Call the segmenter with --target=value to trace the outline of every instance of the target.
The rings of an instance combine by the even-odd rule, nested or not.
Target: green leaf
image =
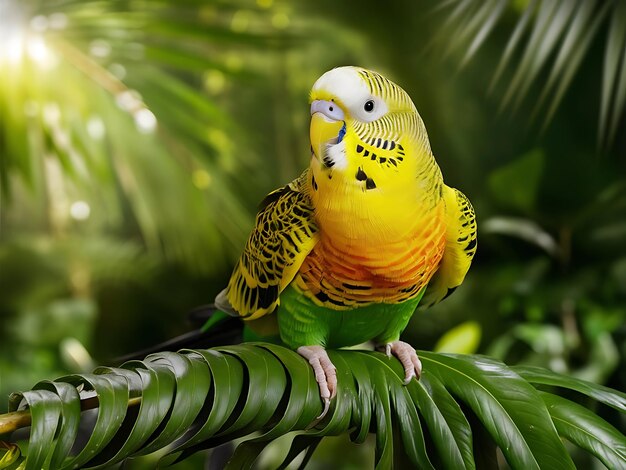
[[[433,350],[439,352],[465,354],[470,354],[475,353],[479,346],[481,335],[481,327],[477,322],[469,321],[461,324],[447,331],[437,342]]]
[[[539,392],[548,408],[559,434],[578,446],[590,452],[605,464],[607,468],[622,468],[626,459],[626,437],[611,425],[586,408],[571,401],[549,393]]]
[[[564,38],[548,79],[539,98],[535,107],[534,115],[538,113],[548,95],[554,91],[554,95],[547,113],[544,119],[544,129],[549,123],[566,91],[574,77],[600,25],[604,20],[607,12],[609,11],[610,3],[605,3],[599,12],[595,12],[597,4],[592,1],[581,2],[579,7],[573,13],[572,20],[564,34]]]
[[[472,469],[476,467],[474,460],[472,430],[460,406],[439,380],[426,369],[417,385],[409,387],[412,396],[416,402],[428,426],[443,462],[449,468],[463,468]]]
[[[511,217],[496,216],[487,219],[482,224],[483,233],[490,233],[514,237],[535,245],[543,250],[553,258],[557,258],[561,252],[560,248],[553,236],[531,219],[527,218]]]
[[[147,369],[138,368],[134,370],[99,368],[98,373],[109,373],[125,377],[128,381],[130,398],[143,397],[138,407],[130,408],[119,431],[94,462],[106,462],[105,466],[112,462],[123,460],[124,456],[139,449],[153,433],[160,423],[165,414],[164,410],[159,410],[158,403],[159,392],[162,392],[165,398],[171,394],[171,386],[164,390],[159,388],[159,382],[156,373]]]
[[[531,366],[516,366],[511,369],[532,384],[554,386],[576,391],[614,408],[626,414],[626,394],[622,392],[597,384],[583,380],[563,375],[558,374],[547,369]]]
[[[623,56],[626,52],[626,3],[619,1],[615,1],[615,6],[608,32],[607,43],[604,60],[601,95],[601,104],[599,126],[599,133],[601,137],[601,141],[609,142],[614,128],[617,124],[614,120],[615,113],[619,113],[621,110],[618,106],[616,97],[621,89],[625,87],[624,79],[624,74],[619,72],[619,65],[623,60]]]
[[[545,406],[541,406],[541,400],[537,391],[520,377],[501,363],[488,358],[445,355],[421,352],[420,356],[424,365],[456,396],[469,406],[483,424],[502,451],[510,465],[515,468],[574,468],[573,462],[563,447]],[[523,402],[527,406],[519,406]]]
[[[482,17],[477,13],[472,21],[475,22],[473,38],[465,54],[460,63],[459,67],[463,67],[468,64],[485,41],[494,28],[504,12],[509,0],[496,0],[490,3],[486,1],[482,11],[484,12]]]
[[[542,1],[536,15],[534,27],[516,71],[503,98],[502,108],[512,102],[513,109],[518,107],[523,97],[527,94],[531,84],[536,78],[557,45],[567,24],[576,6],[576,2],[570,1]]]
[[[232,415],[239,400],[243,387],[244,378],[242,365],[237,359],[214,350],[198,351],[207,365],[211,373],[213,386],[210,392],[213,403],[205,423],[198,423],[199,428],[193,427],[186,442],[181,442],[176,450],[183,451],[179,458],[181,459],[195,451],[206,448],[200,445],[216,434]]]
[[[61,416],[63,405],[62,407],[61,397],[50,391],[46,390],[33,390],[21,393],[12,394],[9,400],[9,410],[14,411],[21,408],[23,403],[27,406],[31,414],[31,426],[29,448],[29,453],[24,466],[25,470],[38,470],[43,467],[48,455],[55,450],[53,442]]]
[[[65,456],[69,454],[79,431],[80,417],[81,410],[80,408],[79,395],[75,387],[67,383],[45,381],[38,384],[33,388],[41,390],[48,390],[55,393],[60,397],[62,406],[61,413],[61,419],[59,425],[59,431],[56,437],[56,444],[50,460],[50,468],[61,468]]]
[[[276,410],[283,396],[287,381],[280,363],[272,354],[260,348],[249,345],[243,345],[238,347],[219,348],[221,352],[232,354],[240,359],[244,357],[247,374],[247,388],[246,407],[232,424],[221,432],[233,434],[246,430],[250,427],[257,428],[266,423]]]
[[[4,453],[0,455],[0,469],[10,468],[20,463],[21,457],[21,451],[18,445],[14,444],[8,444],[0,441],[0,451]]]
[[[100,453],[114,437],[116,433],[121,426],[126,414],[129,398],[128,382],[123,377],[115,375],[106,375],[85,374],[67,377],[67,381],[78,387],[83,387],[87,390],[94,391],[98,399],[99,406],[95,426],[87,443],[76,456],[65,462],[64,468],[80,468]]]
[[[525,8],[516,25],[508,41],[496,70],[489,89],[492,90],[498,81],[511,60],[525,32],[528,27],[536,7],[539,2],[536,0],[531,0]]]
[[[321,437],[308,435],[297,435],[294,439],[290,448],[289,452],[277,470],[282,470],[286,469],[291,462],[302,452],[306,450],[307,452],[311,449],[315,450],[315,449],[322,439]],[[300,468],[304,468],[302,464]],[[302,462],[303,464],[306,462]]]
[[[169,411],[169,417],[161,431],[157,431],[159,436],[142,449],[142,453],[150,453],[170,443],[185,432],[191,425],[202,408],[211,384],[211,377],[205,362],[196,359],[201,357],[199,353],[190,350],[188,354],[159,353],[150,358],[157,363],[162,362],[172,367],[176,378],[176,384],[174,401]]]

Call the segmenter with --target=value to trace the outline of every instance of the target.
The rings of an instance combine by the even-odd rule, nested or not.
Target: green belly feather
[[[381,344],[397,340],[413,314],[423,294],[423,290],[415,298],[399,303],[384,303],[374,304],[349,310],[332,310],[315,304],[291,284],[280,294],[280,305],[276,312],[280,334],[282,341],[293,349],[307,345],[319,345],[329,348],[336,348],[356,345],[371,340]]]

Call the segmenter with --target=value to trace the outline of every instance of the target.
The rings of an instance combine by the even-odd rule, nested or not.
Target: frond
[[[464,51],[460,64],[461,69],[469,63],[498,25],[515,15],[517,20],[503,51],[491,84],[491,89],[502,82],[506,71],[510,70],[511,74],[502,99],[501,108],[515,110],[528,95],[533,84],[543,81],[542,90],[536,101],[533,117],[543,114],[543,129],[548,126],[583,62],[590,53],[591,46],[606,31],[604,62],[602,76],[598,138],[601,147],[608,147],[614,140],[623,112],[626,101],[626,2],[619,0],[606,1],[598,0],[531,0],[522,2],[509,0],[451,0],[439,9],[448,11],[446,20],[437,41],[447,44],[447,52]]]
[[[626,466],[626,436],[596,414],[555,394],[555,390],[567,391],[626,413],[626,395],[608,388],[536,368],[508,366],[486,357],[420,352],[424,367],[422,379],[403,386],[403,371],[398,361],[378,353],[357,351],[328,351],[338,371],[339,389],[328,414],[321,423],[314,420],[321,410],[317,385],[308,362],[292,351],[276,345],[258,343],[204,350],[188,350],[177,353],[160,353],[113,368],[98,368],[93,374],[75,375],[37,384],[31,391],[11,395],[11,413],[0,417],[0,434],[31,424],[27,457],[12,443],[2,443],[5,454],[0,460],[0,468],[13,468],[20,463],[27,469],[108,466],[134,455],[143,455],[165,448],[168,454],[161,463],[180,461],[193,453],[244,436],[227,468],[251,468],[260,453],[274,440],[290,432],[297,432],[281,469],[306,450],[305,462],[323,437],[348,433],[354,443],[362,443],[370,432],[376,433],[375,467],[388,468],[404,458],[418,468],[476,468],[476,462],[494,458],[497,445],[511,468],[575,468],[561,437],[598,458],[611,469]],[[86,419],[80,409],[98,409],[93,428],[81,448],[73,448],[81,421]],[[479,444],[486,437],[494,446]]]

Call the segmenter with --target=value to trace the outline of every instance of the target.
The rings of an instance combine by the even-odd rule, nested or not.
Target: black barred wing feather
[[[420,307],[429,307],[441,301],[451,294],[463,281],[477,249],[477,225],[474,210],[468,198],[462,193],[456,189],[444,186],[444,198],[446,206],[446,216],[447,222],[445,251],[439,266],[437,270],[429,282],[424,295],[420,303]]]
[[[308,254],[313,248],[318,238],[310,200],[304,188],[307,171],[302,176],[288,185],[269,194],[262,203],[262,208],[256,218],[256,223],[226,288],[216,297],[215,304],[221,310],[248,320],[253,320],[273,311],[278,304],[280,292],[291,282]]]

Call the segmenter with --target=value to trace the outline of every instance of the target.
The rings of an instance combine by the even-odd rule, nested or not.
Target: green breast
[[[280,294],[280,306],[277,312],[279,328],[282,341],[292,348],[308,345],[320,345],[330,348],[346,347],[372,340],[379,343],[385,343],[397,340],[414,312],[423,293],[414,298],[404,302],[390,304],[384,303],[368,305],[350,310],[334,310],[316,305],[291,284]]]

